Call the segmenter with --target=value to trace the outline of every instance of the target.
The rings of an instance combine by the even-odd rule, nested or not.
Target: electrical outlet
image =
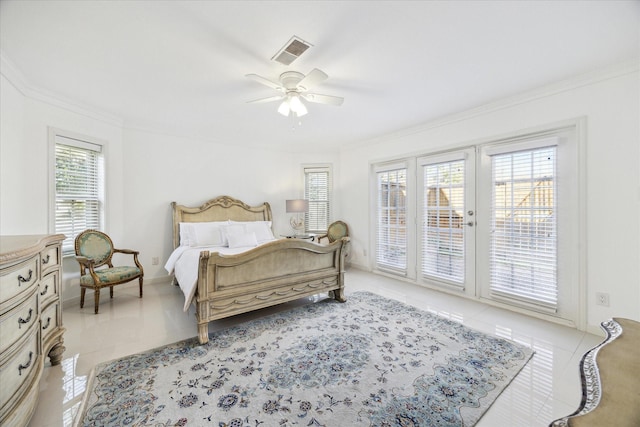
[[[605,307],[609,307],[609,294],[607,293],[596,293],[596,305],[604,306]]]
[[[152,260],[152,265],[158,265],[159,263],[159,257],[153,257]]]

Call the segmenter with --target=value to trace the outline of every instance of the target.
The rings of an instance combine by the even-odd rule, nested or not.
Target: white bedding
[[[164,267],[169,274],[174,274],[185,297],[185,302],[183,310],[187,312],[195,294],[197,287],[199,256],[202,251],[217,252],[224,255],[232,255],[245,252],[255,247],[241,247],[231,248],[224,246],[198,247],[179,246],[171,254]],[[274,240],[270,240],[259,243],[259,246]]]

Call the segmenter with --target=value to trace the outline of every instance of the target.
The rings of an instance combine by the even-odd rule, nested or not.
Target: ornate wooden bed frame
[[[260,246],[238,255],[221,255],[217,252],[201,251],[199,261],[197,287],[194,299],[200,344],[208,343],[208,322],[324,292],[341,302],[346,301],[344,294],[344,272],[346,248],[350,239],[346,237],[331,244],[324,246],[298,239],[280,239]],[[272,221],[271,207],[268,203],[252,207],[230,196],[221,196],[208,201],[199,207],[186,207],[173,202],[173,237],[174,249],[180,245],[179,222],[241,221]]]

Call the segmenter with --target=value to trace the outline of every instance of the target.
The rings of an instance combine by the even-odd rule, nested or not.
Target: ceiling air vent
[[[310,47],[313,46],[294,35],[285,45],[285,46],[276,53],[272,59],[272,60],[280,63],[284,65],[289,65]]]

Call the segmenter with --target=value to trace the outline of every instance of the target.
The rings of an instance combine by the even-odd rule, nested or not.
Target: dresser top
[[[17,262],[30,257],[44,249],[47,245],[60,242],[66,238],[63,234],[43,234],[41,235],[4,235],[0,236],[0,264]]]

